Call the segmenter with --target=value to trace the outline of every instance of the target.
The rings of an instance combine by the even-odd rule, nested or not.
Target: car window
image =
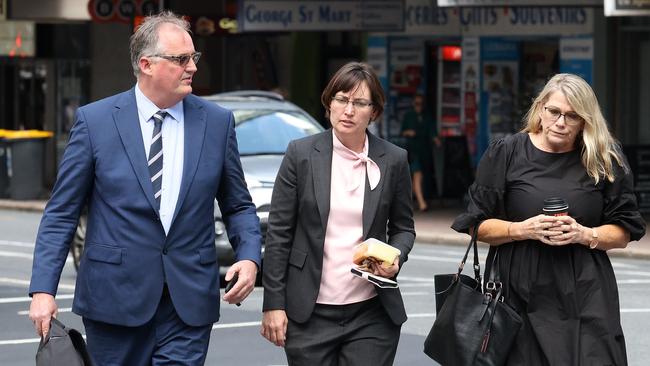
[[[233,110],[236,124],[237,139],[240,155],[280,154],[284,154],[290,141],[320,132],[322,128],[310,120],[307,116],[300,112],[269,110]]]

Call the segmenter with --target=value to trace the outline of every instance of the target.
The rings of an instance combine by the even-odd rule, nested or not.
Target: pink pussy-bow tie
[[[365,181],[364,176],[367,172],[368,179],[370,186],[371,190],[374,190],[377,186],[380,180],[380,170],[377,164],[364,153],[354,153],[356,162],[354,162],[353,167],[356,168],[361,164],[365,164],[366,169],[365,173],[363,169],[355,169],[355,171],[358,171],[358,177],[349,182],[347,189],[349,191],[353,191],[356,189]]]

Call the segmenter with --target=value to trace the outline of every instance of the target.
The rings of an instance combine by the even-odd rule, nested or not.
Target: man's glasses
[[[336,96],[332,98],[332,104],[337,107],[342,108],[346,107],[350,102],[355,109],[364,109],[368,108],[372,106],[372,102],[366,100],[360,99],[356,99],[352,101],[348,98],[343,96]]]
[[[196,64],[197,64],[201,56],[201,52],[195,52],[191,54],[174,55],[154,54],[149,57],[157,57],[165,59],[178,65],[184,67],[187,65],[190,59]]]
[[[561,113],[560,109],[553,107],[544,107],[545,115],[546,118],[555,122],[561,117],[563,116],[566,124],[574,126],[583,122],[584,119],[574,112]]]

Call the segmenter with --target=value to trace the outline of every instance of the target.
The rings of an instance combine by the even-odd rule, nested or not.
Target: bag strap
[[[490,272],[488,276],[488,280],[486,283],[485,288],[486,292],[490,292],[494,296],[503,301],[503,297],[501,292],[502,288],[502,282],[500,281],[498,256],[499,252],[499,247],[495,247],[494,255],[492,259],[492,263],[490,267]]]
[[[474,230],[472,232],[471,238],[463,258],[458,268],[457,277],[459,277],[463,270],[466,262],[469,255],[470,250],[473,246],[474,258],[473,263],[474,275],[475,279],[479,284],[481,283],[480,266],[477,244],[478,226],[479,228],[480,222],[474,226]]]

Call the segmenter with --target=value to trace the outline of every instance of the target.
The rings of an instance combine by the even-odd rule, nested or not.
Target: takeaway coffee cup
[[[550,216],[564,216],[568,215],[568,211],[569,207],[567,203],[563,198],[557,197],[550,197],[544,200],[543,213]]]

